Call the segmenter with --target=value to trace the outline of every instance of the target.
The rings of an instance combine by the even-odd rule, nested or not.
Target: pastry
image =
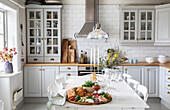
[[[76,95],[79,95],[81,97],[85,96],[85,89],[84,91],[83,87],[77,87],[76,91]]]
[[[72,88],[68,90],[67,91],[68,98],[75,97],[76,95],[75,89],[73,88]]]

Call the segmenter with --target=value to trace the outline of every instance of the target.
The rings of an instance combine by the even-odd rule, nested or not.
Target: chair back
[[[133,87],[131,87],[135,90],[133,91],[137,91],[137,88],[140,83],[137,81],[133,79],[128,78],[127,81],[127,82],[130,86],[132,83]]]
[[[144,98],[142,99],[146,102],[147,102],[148,96],[148,91],[147,87],[146,87],[142,85],[138,85],[137,90],[137,91],[139,95],[142,94]]]
[[[125,73],[122,75],[124,80],[127,82],[127,79],[130,79],[132,76],[128,74]]]
[[[0,110],[4,110],[4,101],[3,103],[1,99],[0,101]]]

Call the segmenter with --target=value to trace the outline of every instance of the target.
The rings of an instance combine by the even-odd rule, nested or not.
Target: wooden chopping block
[[[62,48],[62,63],[67,63],[68,61],[68,39],[63,39]]]
[[[71,45],[71,49],[74,49],[75,53],[75,60],[77,57],[76,51],[77,49],[76,40],[72,40],[74,41],[69,41],[69,45]]]
[[[69,45],[69,51],[68,62],[71,63],[75,63],[75,49],[72,49],[71,45]]]

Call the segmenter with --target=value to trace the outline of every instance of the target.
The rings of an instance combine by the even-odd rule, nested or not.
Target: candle
[[[98,66],[99,64],[99,47],[98,50],[98,59],[97,57],[98,61]]]
[[[94,65],[96,63],[95,58],[96,60],[96,51],[94,47]]]
[[[90,64],[92,64],[92,58],[93,60],[92,56],[92,53],[93,51],[91,47],[91,51],[90,60]]]

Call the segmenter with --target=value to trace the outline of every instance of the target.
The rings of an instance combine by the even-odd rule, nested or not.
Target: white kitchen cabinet
[[[165,80],[166,68],[162,67],[160,67],[159,74],[159,97],[164,100],[165,98]]]
[[[41,66],[33,66],[35,67],[31,66],[27,66],[29,67],[24,67],[24,97],[41,97],[41,75],[42,77],[41,70]]]
[[[47,89],[49,85],[54,83],[57,75],[59,75],[59,67],[55,66],[42,66],[42,97],[47,97],[48,96],[47,91]]]
[[[168,5],[164,5],[156,6],[156,29],[155,33],[156,37],[155,41],[155,45],[166,45],[164,46],[170,45],[170,19],[169,21],[170,17],[170,4],[166,4]]]
[[[24,96],[27,97],[47,97],[47,88],[49,85],[54,83],[55,81],[56,75],[59,75],[59,66],[25,66],[24,69]]]
[[[27,6],[27,38],[28,44],[27,42],[28,58],[28,62],[61,62],[61,7],[63,6],[59,5],[55,5],[57,6]]]
[[[149,6],[142,6],[144,7],[138,6],[125,6],[121,7],[121,15],[120,19],[121,23],[121,44],[124,45],[133,45],[140,44],[145,45],[143,44],[152,45],[154,42],[154,30],[155,30],[154,26],[155,22],[154,8],[153,6],[147,7]]]
[[[124,66],[124,72],[132,76],[132,79],[134,79],[138,81],[139,82],[141,83],[139,84],[144,84],[144,74],[145,70],[144,72],[144,66]]]
[[[159,95],[159,86],[158,83],[159,85],[158,80],[159,82],[158,74],[159,76],[158,72],[159,68],[156,66],[145,66],[145,71],[144,80],[144,84],[148,89],[149,97],[158,97]]]

